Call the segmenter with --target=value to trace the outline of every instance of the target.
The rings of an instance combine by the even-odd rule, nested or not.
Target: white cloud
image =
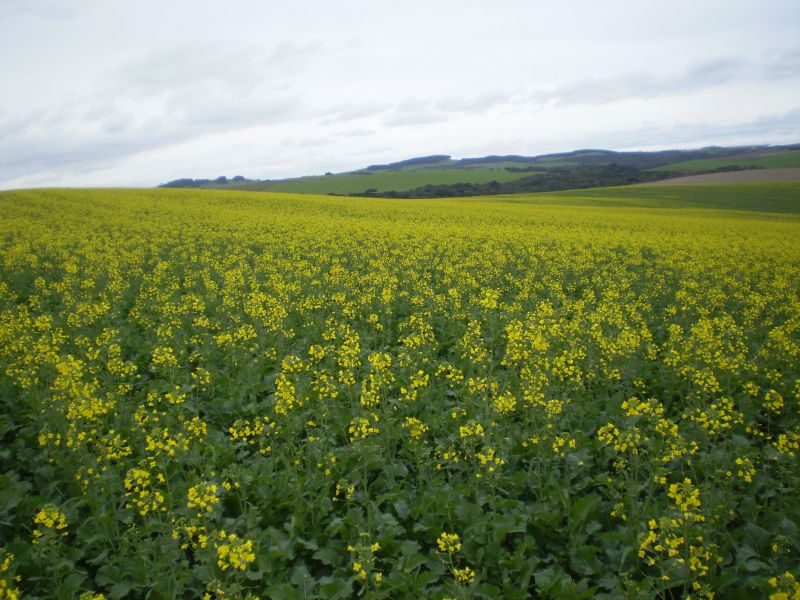
[[[490,7],[476,0],[409,1],[401,6],[357,0],[343,0],[335,6],[321,0],[309,0],[289,7],[267,2],[232,0],[227,4],[178,0],[169,3],[86,0],[5,0],[0,3],[0,90],[0,188],[22,185],[152,184],[180,176],[203,177],[225,173],[271,178],[353,168],[426,154],[538,153],[590,146],[629,147],[729,142],[733,140],[796,141],[800,91],[800,48],[797,41],[800,4],[784,0],[753,4],[744,0],[674,1],[668,8],[627,0],[605,3],[566,2],[547,5],[511,0]]]

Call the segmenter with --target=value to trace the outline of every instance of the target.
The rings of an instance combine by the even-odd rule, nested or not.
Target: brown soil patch
[[[724,158],[736,159],[745,158],[761,158],[765,157],[778,156],[786,154],[790,152],[795,152],[797,149],[785,150],[763,150],[740,154],[733,156]]]
[[[773,169],[753,169],[703,174],[679,177],[650,182],[641,185],[669,185],[692,184],[731,183],[737,183],[771,181],[800,180],[800,168],[775,168]]]

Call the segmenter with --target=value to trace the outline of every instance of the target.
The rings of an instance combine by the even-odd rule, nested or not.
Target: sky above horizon
[[[800,142],[800,3],[795,0],[715,0],[656,3],[633,0],[539,2],[508,0],[493,3],[465,0],[409,0],[399,3],[354,0],[297,2],[247,1],[0,0],[0,189],[52,186],[150,186],[181,177],[243,176],[266,179],[344,171],[423,155],[448,154],[456,158],[494,154],[532,155],[586,148],[639,150]]]

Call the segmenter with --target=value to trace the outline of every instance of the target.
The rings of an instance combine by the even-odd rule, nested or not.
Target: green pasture
[[[765,155],[758,157],[737,157],[702,159],[675,163],[651,169],[655,171],[705,171],[734,166],[761,168],[783,168],[800,167],[800,150]]]

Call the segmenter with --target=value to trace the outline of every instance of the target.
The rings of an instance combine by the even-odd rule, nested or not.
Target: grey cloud
[[[449,119],[450,115],[436,107],[432,100],[413,97],[404,100],[396,105],[391,113],[384,120],[385,125],[391,127],[397,127],[428,124],[445,121]]]
[[[374,135],[378,133],[376,130],[372,129],[361,128],[352,129],[346,130],[340,133],[341,136],[346,137],[365,137]]]
[[[4,0],[0,5],[0,19],[7,19],[25,17],[34,17],[38,19],[64,20],[74,18],[78,16],[78,5],[87,3],[79,1],[73,2],[71,5],[59,0]]]
[[[301,149],[318,148],[327,146],[336,141],[336,136],[312,136],[314,137],[298,138],[290,138],[282,141],[281,146]]]
[[[305,109],[300,97],[296,93],[253,90],[246,92],[238,92],[223,86],[209,85],[196,90],[182,90],[171,95],[165,105],[172,121],[179,127],[197,128],[201,133],[209,129],[214,131],[228,127],[256,126],[274,123],[279,120],[290,120],[301,116]]]
[[[108,97],[118,96],[120,87],[125,88],[128,95],[143,101],[153,100],[161,104],[170,122],[180,126],[198,129],[194,134],[217,130],[227,127],[256,126],[273,123],[278,119],[296,119],[307,110],[291,81],[315,55],[321,51],[322,46],[315,42],[300,44],[289,42],[280,43],[268,49],[253,45],[226,45],[222,42],[183,44],[129,63],[117,71],[107,92]]]
[[[384,121],[385,125],[393,127],[428,124],[446,121],[459,115],[470,114],[478,114],[498,106],[509,104],[516,97],[515,93],[500,91],[489,91],[480,94],[459,96],[449,95],[436,98],[422,98],[414,97],[408,98],[395,105]]]
[[[293,68],[279,76],[285,78],[318,51],[318,45],[285,43],[263,52],[251,45],[218,50],[211,44],[190,44],[162,51],[128,63],[116,71],[102,90],[80,97],[64,99],[51,110],[0,120],[0,179],[8,180],[45,170],[72,172],[102,169],[134,154],[187,141],[201,136],[311,117],[308,109],[289,84],[283,85],[265,74],[272,64],[281,63],[271,71],[278,74],[289,62]]]
[[[558,152],[588,147],[607,148],[622,150],[629,149],[684,147],[700,147],[711,143],[725,145],[767,143],[788,143],[800,140],[800,108],[789,111],[763,115],[751,120],[728,123],[684,123],[671,126],[651,126],[621,131],[598,132],[588,137],[583,134],[566,135],[553,139],[534,139],[520,137],[498,140],[493,143],[480,143],[452,149],[455,157],[477,156],[489,154],[537,154],[541,152]]]
[[[471,96],[448,96],[440,99],[434,102],[434,106],[438,109],[446,112],[465,113],[475,113],[484,111],[513,101],[515,94],[510,92],[500,91],[491,91]]]
[[[377,115],[387,112],[391,109],[391,104],[374,102],[355,101],[351,102],[341,103],[321,110],[319,116],[321,125],[327,125],[338,124],[350,121],[368,118]]]
[[[705,139],[730,139],[738,137],[755,136],[760,136],[765,143],[771,138],[781,136],[785,137],[790,136],[800,140],[800,108],[785,112],[765,115],[749,121],[730,124],[711,124],[700,126],[693,124],[681,124],[671,128],[667,128],[665,132],[665,143],[675,143],[697,141]]]
[[[620,76],[593,79],[578,81],[550,90],[543,90],[532,93],[532,99],[545,103],[550,102],[559,106],[580,104],[589,105],[604,104],[631,98],[649,99],[665,95],[679,95],[693,92],[703,88],[724,83],[734,79],[743,64],[739,61],[729,59],[704,63],[676,76],[660,76],[647,73],[628,74]]]
[[[425,124],[444,121],[458,114],[475,114],[511,102],[517,93],[493,91],[474,95],[457,96],[451,95],[435,98],[410,97],[394,104],[371,101],[358,101],[342,102],[326,108],[318,109],[318,123],[325,126],[342,124],[350,121],[366,119],[384,114],[384,124],[391,126],[401,126]]]
[[[295,74],[306,66],[310,62],[326,52],[326,48],[319,42],[314,41],[303,44],[299,44],[294,42],[284,42],[280,43],[271,51],[269,55],[261,60],[261,65],[270,70],[279,70],[289,74]]]
[[[450,94],[437,97],[408,97],[385,111],[384,125],[391,127],[399,127],[421,125],[444,122],[456,117],[466,115],[477,115],[500,106],[509,106],[515,102],[521,93],[517,91],[496,90],[469,95],[456,95]]]
[[[11,180],[31,174],[72,171],[91,172],[105,168],[113,164],[121,157],[153,147],[170,138],[155,139],[150,138],[133,141],[107,138],[94,140],[78,145],[72,144],[68,138],[51,138],[45,139],[30,139],[14,146],[15,151],[12,156],[4,148],[0,150],[3,156],[0,160],[0,177]]]
[[[649,73],[636,73],[577,81],[548,90],[535,90],[528,98],[537,103],[551,103],[558,106],[575,105],[599,105],[632,98],[649,99],[658,97],[690,94],[707,88],[740,81],[749,81],[787,79],[800,76],[800,50],[763,60],[749,61],[736,58],[723,58],[700,63],[676,75],[660,75]]]
[[[111,81],[118,86],[142,93],[157,93],[214,82],[246,90],[258,87],[280,87],[286,80],[298,75],[313,57],[322,52],[322,46],[316,42],[301,44],[283,42],[269,49],[251,44],[232,44],[224,40],[206,40],[202,42],[191,42],[153,52],[144,57],[131,60],[110,74]]]
[[[723,84],[734,80],[742,75],[748,68],[747,62],[733,58],[726,58],[705,62],[689,69],[686,73],[675,78],[671,81],[677,92],[690,91],[704,87]]]
[[[733,123],[683,123],[672,126],[642,128],[634,130],[597,136],[596,141],[600,147],[619,148],[641,148],[651,146],[656,142],[661,147],[692,144],[703,145],[707,143],[722,144],[735,144],[742,140],[751,140],[743,143],[766,143],[776,140],[800,140],[800,108],[791,111],[762,115],[752,120]],[[576,139],[571,143],[581,145],[581,141]]]
[[[37,111],[21,117],[5,117],[5,113],[0,114],[0,142],[4,139],[23,132],[29,127],[37,122],[43,115],[45,111]]]
[[[11,179],[39,171],[56,170],[70,172],[102,169],[134,154],[187,141],[200,136],[224,132],[250,126],[299,118],[299,100],[292,96],[238,98],[234,95],[207,97],[196,97],[175,95],[166,113],[143,119],[134,108],[121,106],[103,97],[97,99],[95,109],[76,113],[65,105],[46,114],[16,122],[0,122],[0,179]]]
[[[688,125],[590,139],[574,130],[587,121],[593,107],[631,98],[629,115],[615,110],[608,129],[630,127],[653,114],[647,99],[686,96],[702,90],[713,91],[694,112],[683,102],[660,102],[666,126],[680,114],[688,120],[706,112],[713,97],[731,99],[718,115],[758,114],[758,99],[776,93],[767,106],[794,108],[791,91],[800,76],[800,45],[791,35],[795,3],[785,2],[792,10],[765,7],[741,12],[772,17],[745,27],[687,29],[675,10],[664,14],[682,34],[657,40],[648,56],[639,55],[640,36],[596,36],[598,23],[575,21],[569,35],[508,36],[508,28],[473,39],[451,26],[450,12],[442,8],[442,25],[414,30],[415,36],[391,37],[412,30],[413,15],[404,9],[359,9],[357,14],[330,5],[272,11],[264,2],[227,10],[196,2],[136,4],[112,0],[0,0],[0,35],[6,42],[5,94],[0,93],[0,182],[50,173],[51,179],[119,164],[135,154],[193,141],[204,147],[177,158],[177,152],[165,152],[171,161],[210,160],[217,146],[231,148],[236,138],[228,132],[278,124],[260,146],[261,132],[242,133],[244,161],[280,146],[280,137],[294,137],[297,149],[288,148],[279,166],[293,171],[312,164],[314,138],[331,132],[335,156],[353,166],[394,160],[433,143],[448,145],[455,154],[459,144],[485,144],[485,153],[496,153],[516,142],[502,136],[533,136],[542,115],[532,115],[530,108],[545,104],[555,106],[546,119],[577,116],[574,122],[548,123],[544,130],[564,133],[547,148],[587,144],[609,146],[667,144],[735,135],[784,135],[797,129],[797,114],[774,115],[752,123]],[[614,76],[589,78],[581,57],[590,52],[620,70]],[[437,128],[426,124],[469,121],[470,127],[451,131],[452,138],[433,141]],[[690,52],[698,60],[682,71],[656,68]],[[485,16],[478,5],[460,11],[482,24]],[[706,22],[716,9],[696,8],[697,22]],[[443,52],[451,59],[445,70],[430,61]],[[103,24],[114,23],[117,37],[110,44]],[[739,90],[748,85],[746,100],[729,96],[728,90]],[[587,110],[558,111],[558,106],[590,105]],[[373,16],[394,14],[389,18],[377,29]],[[143,156],[132,168],[148,168],[149,158]],[[758,38],[769,22],[772,40]],[[638,24],[621,11],[619,23]],[[508,15],[497,13],[498,23],[510,24]]]
[[[771,57],[763,63],[761,72],[762,76],[765,80],[780,80],[800,77],[800,47],[777,54]]]

